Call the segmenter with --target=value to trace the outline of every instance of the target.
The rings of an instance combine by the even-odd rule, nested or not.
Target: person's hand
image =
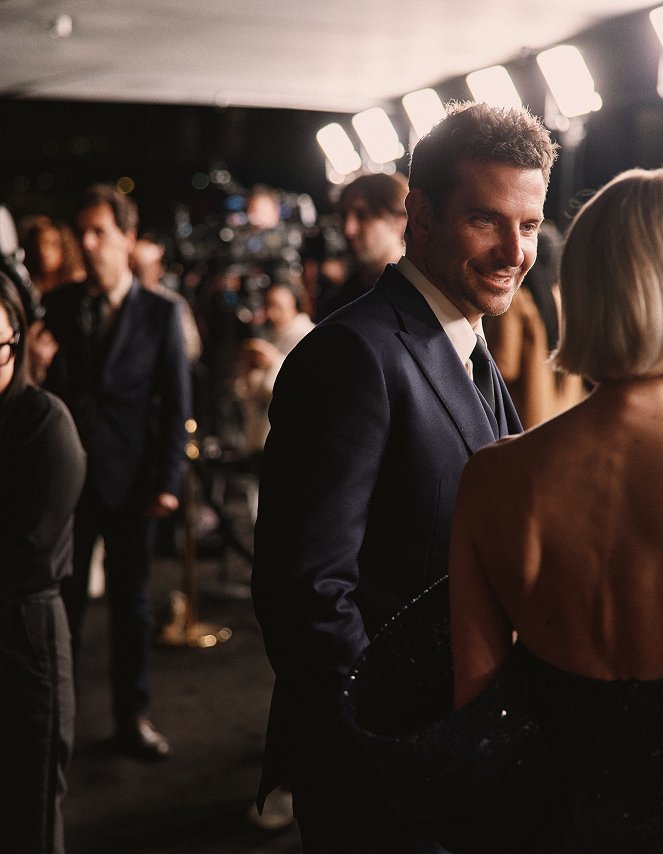
[[[179,499],[174,495],[166,492],[157,494],[148,506],[146,510],[146,515],[152,518],[164,518],[170,515],[178,509],[179,505]]]
[[[264,339],[258,338],[250,338],[244,344],[244,348],[248,358],[250,367],[266,369],[277,363],[282,356],[279,350],[272,344]]]
[[[27,331],[26,342],[30,371],[33,381],[38,384],[42,383],[51,364],[59,348],[58,344],[51,332],[45,326],[44,321],[39,320],[31,324]]]

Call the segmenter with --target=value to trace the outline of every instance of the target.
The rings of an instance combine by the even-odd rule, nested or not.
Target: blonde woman
[[[456,707],[466,707],[486,689],[510,656],[516,656],[519,682],[526,687],[529,707],[562,772],[565,799],[556,821],[561,837],[554,852],[663,851],[663,729],[660,712],[663,694],[663,504],[659,497],[663,468],[663,171],[631,170],[612,180],[580,210],[568,235],[562,258],[561,285],[564,313],[558,363],[563,369],[592,378],[597,388],[583,403],[520,437],[502,441],[476,454],[466,467],[461,484],[452,537],[450,572],[451,621]]]
[[[663,468],[663,169],[629,171],[615,178],[579,211],[567,238],[561,265],[563,317],[558,362],[563,369],[592,378],[597,387],[584,402],[518,437],[505,438],[477,452],[464,468],[452,527],[449,578],[440,580],[387,624],[363,654],[345,687],[344,708],[347,724],[379,769],[393,808],[422,826],[454,854],[648,854],[663,850],[663,507],[659,494]]]

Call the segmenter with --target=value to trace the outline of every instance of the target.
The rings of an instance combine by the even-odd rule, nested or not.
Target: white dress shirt
[[[469,376],[473,378],[472,364],[470,356],[476,345],[476,336],[479,335],[486,342],[480,318],[474,328],[458,308],[437,288],[431,283],[409,259],[404,256],[397,262],[397,269],[424,297],[450,340]]]

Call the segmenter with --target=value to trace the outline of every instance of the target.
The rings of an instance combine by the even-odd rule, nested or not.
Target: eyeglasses
[[[9,341],[0,343],[0,367],[6,366],[13,357],[15,355],[19,340],[20,335],[17,331]]]

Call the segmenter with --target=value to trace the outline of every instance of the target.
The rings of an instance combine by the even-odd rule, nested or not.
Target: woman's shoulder
[[[528,484],[535,481],[547,471],[573,455],[573,442],[570,437],[577,435],[577,429],[564,414],[519,434],[504,437],[480,449],[469,460],[463,473],[463,489],[480,493],[498,484],[502,493],[516,493],[524,497],[528,491]]]
[[[521,442],[524,434],[516,434],[503,437],[492,443],[483,447],[474,453],[466,465],[464,475],[466,479],[470,477],[479,477],[488,469],[492,469],[508,463],[512,458],[514,454],[518,455]]]
[[[22,414],[27,415],[31,414],[49,416],[56,418],[63,417],[67,420],[71,418],[69,411],[63,401],[58,397],[52,393],[38,386],[28,384],[25,388],[17,402]]]
[[[471,460],[474,466],[493,465],[503,460],[508,461],[514,460],[525,461],[529,455],[539,457],[539,451],[543,448],[553,449],[557,446],[569,447],[569,433],[581,432],[583,415],[580,410],[583,402],[521,433],[506,436],[484,447],[474,454]]]
[[[58,437],[66,436],[78,441],[78,434],[72,417],[65,403],[55,395],[37,386],[28,384],[14,404],[9,420],[25,441],[34,440],[41,435],[48,436],[49,441],[54,441]]]

